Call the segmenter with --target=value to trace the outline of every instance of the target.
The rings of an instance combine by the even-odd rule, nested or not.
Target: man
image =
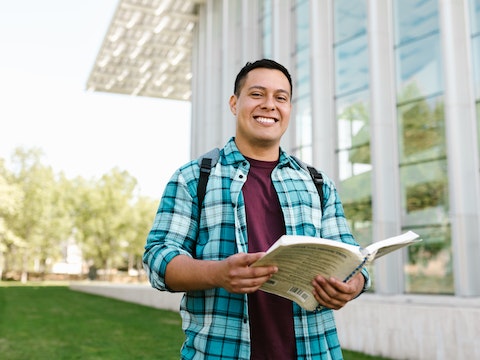
[[[292,82],[288,70],[275,61],[264,59],[246,65],[239,73],[235,81],[234,92],[229,101],[231,111],[236,118],[236,134],[220,152],[219,161],[212,170],[202,208],[198,208],[197,187],[199,176],[199,165],[196,159],[177,170],[167,185],[145,247],[144,262],[152,286],[160,290],[185,291],[180,308],[186,338],[181,351],[182,359],[341,359],[342,355],[337,336],[332,309],[339,309],[356,297],[368,286],[368,274],[365,269],[346,283],[318,276],[312,280],[312,291],[317,301],[324,307],[321,311],[308,312],[289,300],[258,290],[278,269],[274,266],[262,267],[249,267],[283,234],[315,236],[356,244],[348,228],[340,201],[332,181],[324,175],[328,190],[323,211],[315,186],[308,173],[280,148],[280,141],[288,126],[291,112]]]

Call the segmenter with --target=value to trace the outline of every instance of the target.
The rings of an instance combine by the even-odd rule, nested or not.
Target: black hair
[[[275,61],[270,59],[263,59],[253,62],[247,62],[245,66],[239,72],[236,77],[234,87],[234,94],[239,97],[240,91],[244,84],[247,76],[249,72],[255,69],[260,68],[264,68],[278,70],[284,74],[288,80],[290,85],[290,96],[292,96],[293,88],[291,76],[287,69],[282,65]]]

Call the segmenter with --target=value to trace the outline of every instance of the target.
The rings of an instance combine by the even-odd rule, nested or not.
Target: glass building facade
[[[223,23],[199,33],[199,44],[219,55],[219,60],[204,54],[217,64],[215,71],[231,78],[245,62],[264,57],[275,59],[289,68],[294,80],[293,103],[294,107],[290,128],[282,146],[325,172],[336,181],[352,232],[362,245],[409,230],[417,232],[424,239],[421,243],[389,257],[389,261],[381,262],[370,269],[374,279],[374,291],[383,294],[423,294],[480,295],[480,281],[469,274],[473,270],[479,271],[480,241],[480,186],[479,182],[480,130],[480,0],[462,0],[462,9],[448,8],[456,3],[431,0],[350,1],[346,0],[264,0],[249,1],[206,2],[214,12],[211,17]],[[225,125],[225,118],[232,118],[227,109],[218,106],[218,99],[210,100],[206,94],[193,98],[193,129],[201,129],[204,115],[195,116],[195,106],[219,110],[215,120],[209,113],[209,123],[218,123],[223,132],[212,138],[203,130],[201,138],[192,133],[194,157],[213,146],[221,146],[234,132],[233,121]],[[224,81],[214,93],[227,100],[231,93],[230,84]],[[452,54],[452,48],[457,49],[459,36],[464,46]],[[196,69],[201,78],[209,78],[203,69]],[[197,55],[202,59],[203,48],[197,48]],[[465,77],[458,76],[458,69],[463,69]],[[474,153],[467,152],[470,146],[475,146]],[[219,31],[223,31],[221,40],[217,40]],[[233,30],[227,23],[236,24]]]

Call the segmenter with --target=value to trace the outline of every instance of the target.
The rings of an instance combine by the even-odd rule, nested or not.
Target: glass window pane
[[[299,1],[296,7],[296,45],[297,51],[309,46],[310,41],[309,30],[309,1]]]
[[[295,117],[295,125],[296,145],[295,154],[304,161],[308,163],[312,163],[312,121],[310,101],[311,100],[307,97],[303,98],[298,98],[295,106],[297,110]]]
[[[362,245],[368,245],[372,240],[372,223],[371,202],[372,198],[371,179],[371,169],[369,119],[368,105],[369,91],[364,92],[341,98],[337,100],[337,116],[339,139],[339,176],[340,180],[339,189],[344,207],[347,220],[356,240]]]
[[[338,98],[336,103],[337,109],[338,135],[338,149],[350,149],[366,145],[370,142],[369,125],[369,91],[364,91],[364,92],[352,94],[351,96]],[[363,163],[370,163],[369,157]]]
[[[361,36],[335,47],[336,95],[339,96],[348,94],[354,91],[364,90],[364,89],[368,88],[369,79],[368,46],[368,40],[366,36]]]
[[[291,56],[295,64],[294,95],[295,119],[295,149],[293,149],[296,155],[304,161],[308,163],[312,163],[312,127],[311,104],[310,56],[309,27],[309,18],[308,14],[309,8],[309,2],[305,0],[299,0],[295,2],[295,31],[296,35],[297,51]]]
[[[353,235],[360,245],[365,246],[372,242],[372,189],[371,164],[357,163],[352,159],[350,151],[344,150],[339,152],[340,166],[344,168],[344,173],[344,177],[339,184],[339,192],[341,196],[346,218]],[[357,151],[364,153],[370,153],[370,144],[357,148]],[[345,178],[346,172],[351,175]],[[347,172],[345,168],[349,168]]]
[[[423,241],[417,244],[408,247],[407,252],[409,260],[408,264],[405,269],[406,289],[407,293],[440,294],[454,294],[453,261],[450,226],[445,225],[443,226],[432,226],[414,230],[422,237]]]
[[[477,127],[477,137],[479,144],[478,143],[479,153],[479,157],[480,155],[480,99],[479,99],[476,104],[476,109]]]
[[[473,34],[480,34],[480,0],[470,0],[470,11],[471,17],[470,15],[472,35]]]
[[[311,81],[310,80],[311,77],[310,72],[310,61],[309,56],[310,52],[310,48],[306,47],[301,51],[297,52],[294,60],[296,64],[296,74],[295,85],[293,91],[294,97],[301,97],[310,96],[311,91],[310,86]]]
[[[410,163],[415,163],[428,161],[446,157],[446,151],[444,108],[443,97],[435,97],[437,98],[424,99],[406,104],[398,107],[399,135],[400,164],[404,165]]]
[[[335,43],[341,42],[366,33],[366,28],[367,24],[366,22],[367,16],[366,3],[365,1],[339,0],[334,0],[334,15]]]
[[[264,58],[272,58],[272,15],[271,6],[272,8],[271,0],[262,0],[262,17],[261,21],[262,25],[262,31],[263,53]]]
[[[476,99],[480,99],[480,33],[479,35],[473,38],[472,37],[472,42],[473,64],[473,69],[474,83],[476,95]]]
[[[435,94],[443,90],[443,77],[441,57],[442,58],[440,43],[438,35],[434,35],[416,42],[403,46],[396,51],[397,59],[397,102],[402,103],[414,99]]]
[[[408,103],[398,107],[400,158],[400,173],[402,208],[402,228],[416,231],[424,240],[421,244],[412,246],[408,249],[409,259],[405,270],[407,291],[417,293],[453,293],[452,258],[451,250],[447,168],[444,112],[443,97],[437,97]]]
[[[424,241],[408,248],[408,261],[405,271],[407,292],[422,293],[454,293],[452,256],[450,223],[448,209],[448,185],[446,159],[409,165],[400,168],[402,205],[403,212],[402,223],[405,230],[413,230],[421,236]]]
[[[439,27],[438,12],[438,0],[394,0],[394,16],[396,28],[395,35],[396,37],[395,44],[398,45],[417,39],[421,38],[427,35],[438,31]]]
[[[401,181],[402,207],[403,211],[402,222],[403,226],[408,228],[417,227],[421,227],[434,224],[445,224],[449,222],[448,211],[448,185],[446,159],[426,162],[418,163],[400,167]]]

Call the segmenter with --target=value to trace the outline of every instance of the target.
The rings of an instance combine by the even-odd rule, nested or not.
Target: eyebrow
[[[264,90],[264,91],[268,89],[264,87],[259,85],[254,85],[250,87],[249,86],[248,90],[253,90],[255,89]],[[274,91],[287,94],[289,96],[290,96],[290,92],[286,90],[282,89],[278,89]]]

